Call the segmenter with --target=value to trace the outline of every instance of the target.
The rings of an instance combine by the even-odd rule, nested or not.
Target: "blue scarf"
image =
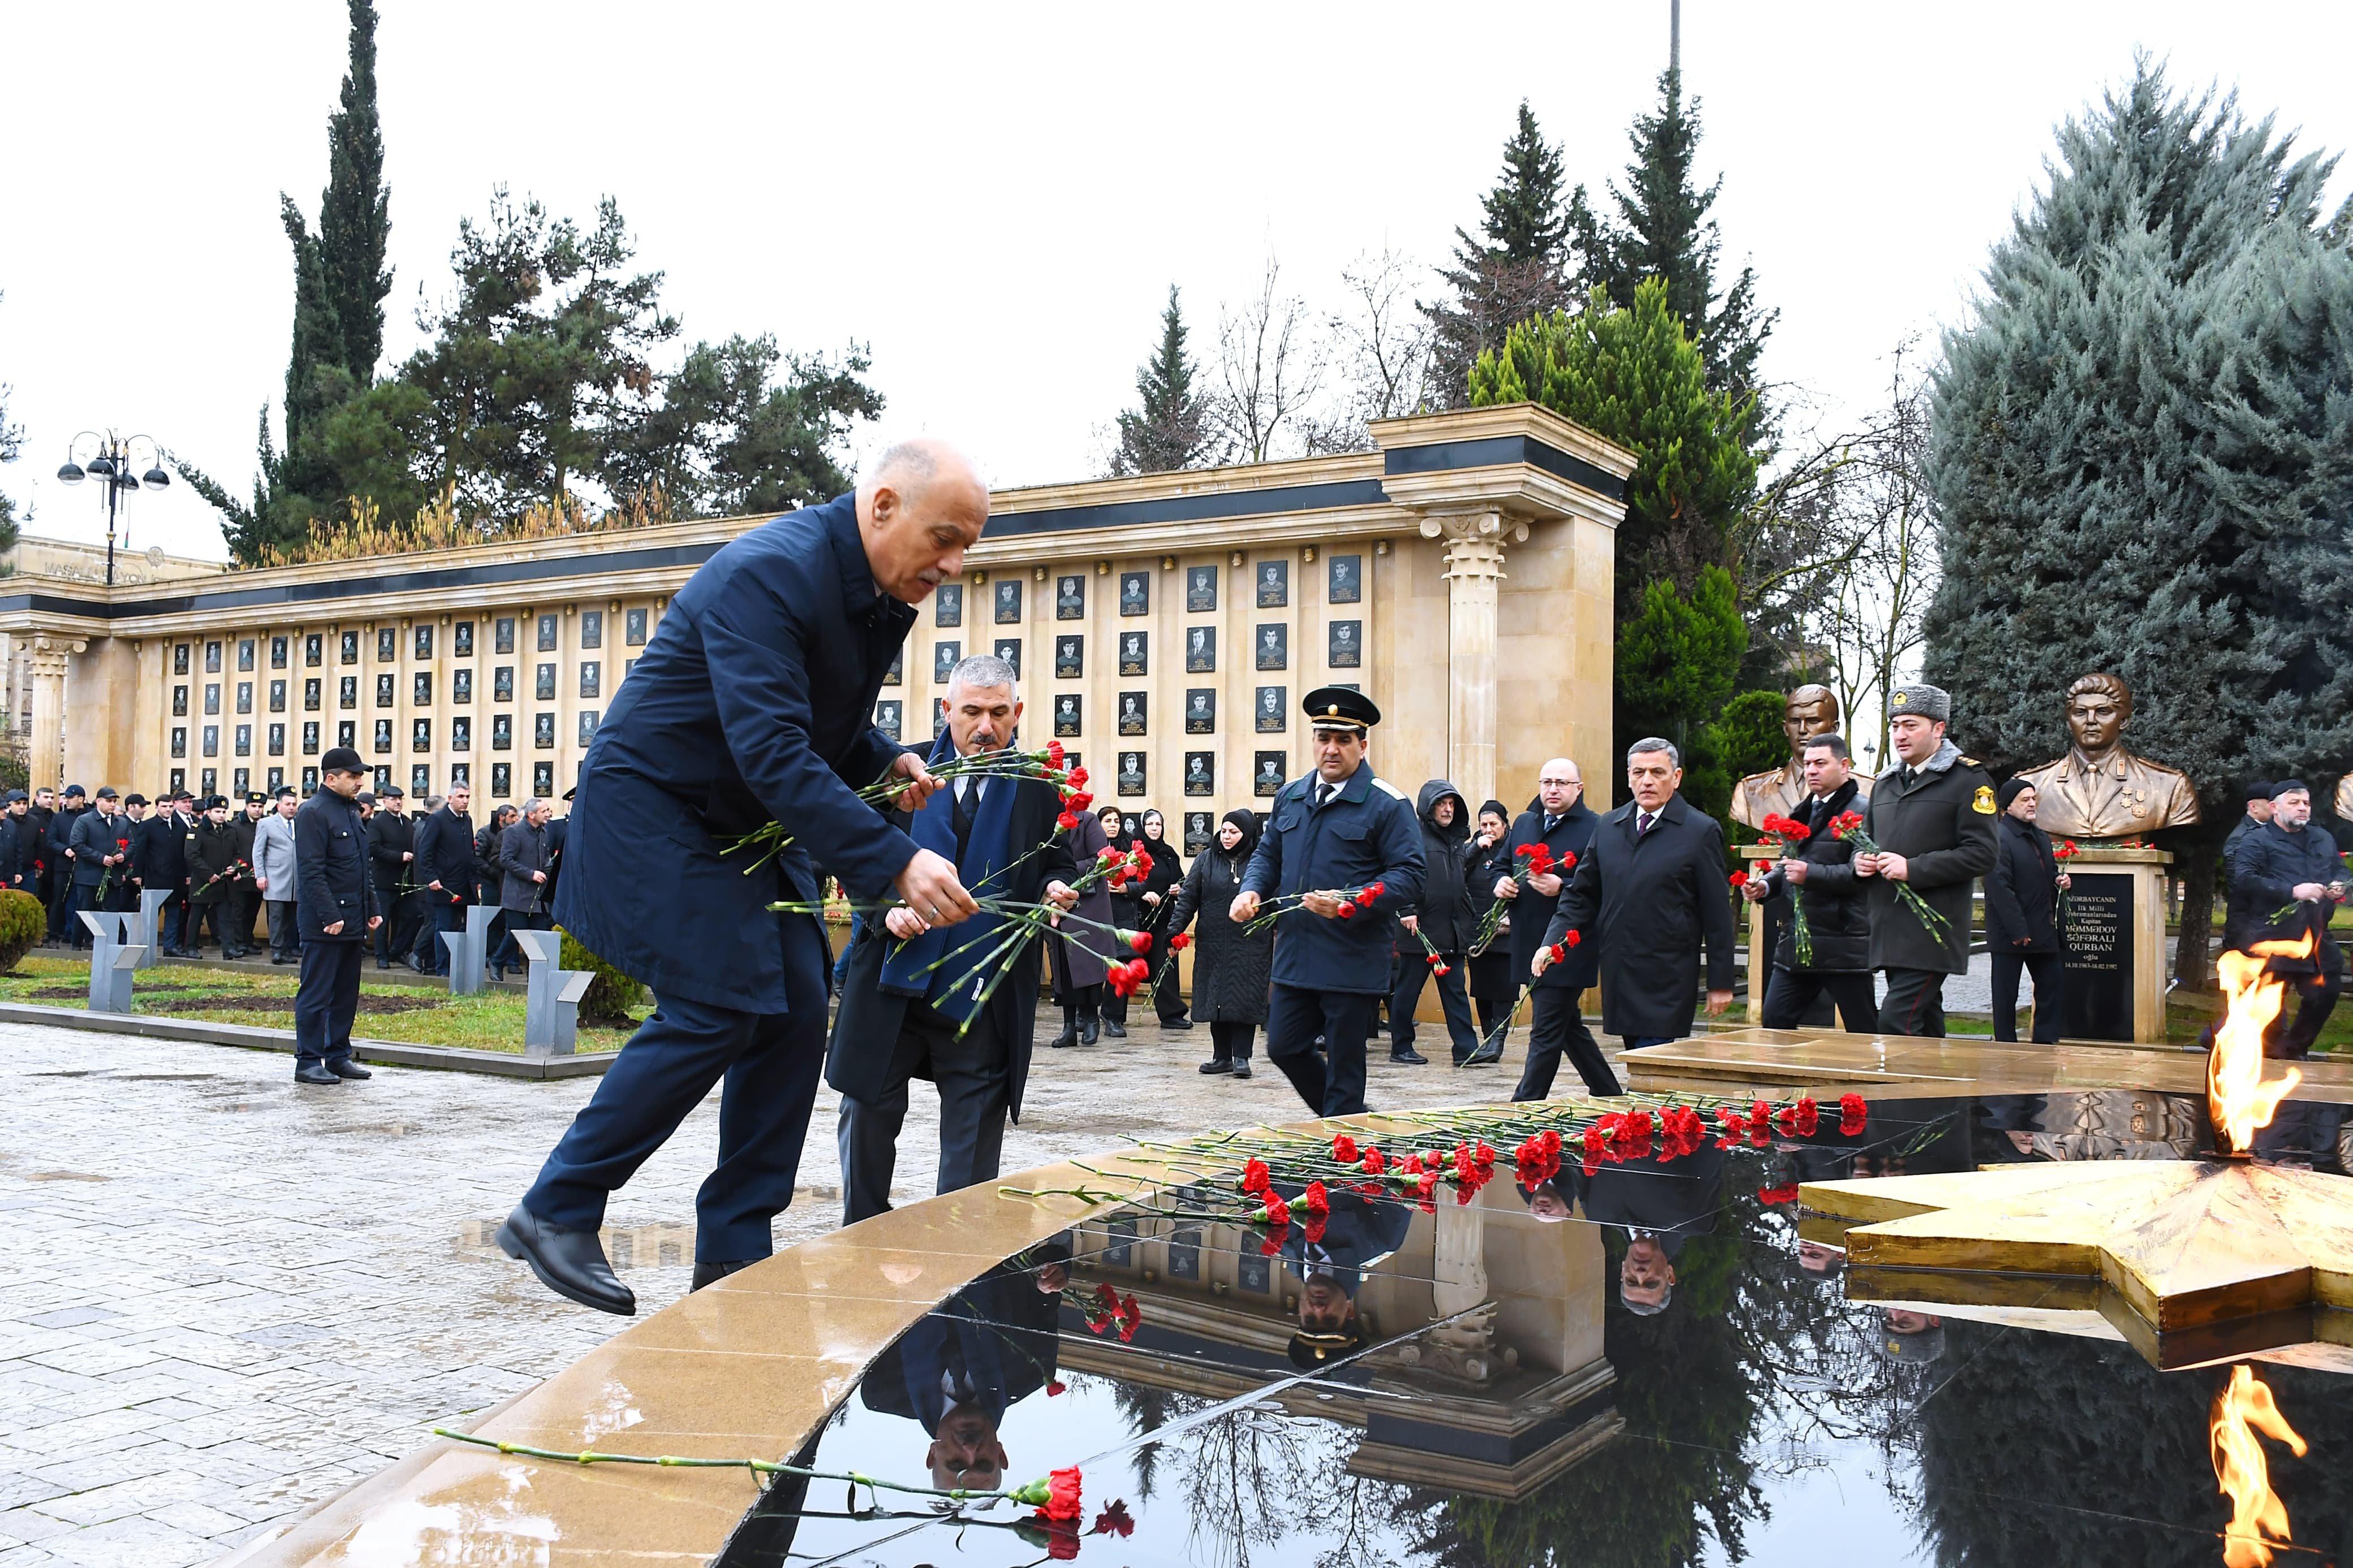
[[[1004,917],[986,910],[954,927],[934,929],[904,943],[890,937],[881,973],[881,989],[900,995],[927,997],[939,1012],[961,1024],[969,1020],[977,1008],[976,991],[987,986],[997,966],[967,975],[989,955],[1002,936]],[[1003,895],[1008,889],[994,880],[1029,847],[1011,845],[1010,816],[1020,779],[1000,776],[987,780],[963,858],[957,858],[954,819],[953,780],[912,816],[910,833],[915,843],[957,863],[959,880],[977,896]],[[928,761],[938,765],[955,754],[951,739],[943,734]],[[955,953],[927,974],[926,968],[950,952]],[[975,778],[965,787],[981,788],[983,781]]]

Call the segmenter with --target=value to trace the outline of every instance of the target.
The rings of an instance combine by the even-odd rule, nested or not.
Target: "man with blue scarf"
[[[936,1192],[944,1193],[997,1178],[1007,1119],[1017,1120],[1028,1068],[1039,982],[1034,936],[1009,954],[997,952],[1007,918],[987,909],[949,928],[930,925],[903,905],[869,926],[852,951],[828,1055],[826,1079],[842,1094],[839,1128],[846,1225],[886,1212],[912,1078],[934,1079],[941,1098],[941,1143]],[[977,899],[1072,907],[1077,869],[1057,822],[1062,809],[1056,786],[1037,778],[958,776],[905,822],[914,843],[955,863],[961,883]],[[973,655],[954,667],[947,692],[947,727],[926,761],[932,765],[1009,746],[1022,710],[1014,668],[995,656]]]

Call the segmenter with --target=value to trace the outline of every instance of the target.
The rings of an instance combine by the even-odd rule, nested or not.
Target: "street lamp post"
[[[163,467],[161,447],[150,437],[140,435],[124,437],[111,429],[103,434],[84,430],[69,442],[68,458],[57,474],[59,481],[69,486],[80,484],[87,478],[97,479],[103,484],[107,516],[106,584],[112,587],[115,580],[114,555],[119,519],[124,495],[142,487],[158,491],[167,487],[171,479]],[[149,449],[152,464],[143,475],[133,477],[132,448],[143,441]],[[75,454],[86,438],[95,444],[95,453],[85,465],[76,461]]]

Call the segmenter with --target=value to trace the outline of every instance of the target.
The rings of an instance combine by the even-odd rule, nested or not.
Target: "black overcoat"
[[[1394,787],[1378,779],[1366,760],[1325,806],[1314,806],[1314,772],[1286,784],[1274,799],[1243,886],[1264,900],[1308,892],[1365,889],[1378,881],[1384,891],[1347,919],[1326,918],[1293,905],[1279,914],[1272,976],[1274,982],[1316,991],[1385,995],[1389,992],[1395,911],[1414,907],[1419,897],[1424,868],[1419,829],[1410,805]]]
[[[426,889],[428,901],[456,905],[472,902],[479,873],[474,853],[474,830],[470,816],[459,815],[446,805],[427,815],[417,830],[414,876],[418,887]],[[430,892],[430,885],[437,880],[443,886],[440,893]]]
[[[1247,861],[1214,843],[1196,858],[1175,898],[1163,939],[1172,938],[1191,922],[1196,923],[1190,1016],[1195,1023],[1264,1023],[1268,1015],[1270,978],[1275,943],[1272,926],[1250,933],[1229,918],[1230,904],[1240,891]]]
[[[1906,857],[1908,882],[1944,918],[1947,932],[1941,938],[1912,910],[1900,903],[1894,885],[1883,878],[1864,878],[1871,919],[1870,966],[1874,969],[1906,968],[1963,974],[1968,969],[1974,879],[1990,873],[1995,860],[1995,795],[1989,777],[1947,740],[1906,785],[1901,767],[1888,770],[1874,783],[1864,811],[1866,830],[1880,850]]]
[[[375,913],[375,889],[364,824],[357,805],[323,787],[303,803],[294,819],[297,868],[297,918],[302,942],[362,942],[367,935],[367,922]],[[340,922],[342,930],[331,936],[323,927]]]
[[[1048,944],[1056,996],[1067,1004],[1076,989],[1104,984],[1114,942],[1111,931],[1103,929],[1114,921],[1113,901],[1106,881],[1098,881],[1085,891],[1071,912],[1073,917]],[[1076,826],[1060,833],[1058,839],[1071,864],[1091,867],[1110,842],[1097,817],[1082,814]],[[1124,952],[1118,955],[1123,963],[1134,954]]]
[[[1471,996],[1497,1005],[1515,1000],[1519,991],[1509,929],[1504,929],[1482,952],[1467,955],[1469,990]],[[1507,826],[1503,837],[1483,850],[1474,847],[1465,881],[1473,915],[1472,935],[1494,902],[1493,889],[1512,868],[1509,863],[1510,831]],[[1504,911],[1507,920],[1512,910]]]
[[[584,763],[554,918],[591,951],[654,990],[730,1009],[779,1016],[787,1012],[781,919],[766,907],[783,898],[814,904],[821,895],[812,856],[860,900],[881,896],[915,853],[913,842],[854,792],[882,778],[903,748],[873,727],[873,706],[883,678],[915,619],[914,610],[877,588],[859,531],[853,495],[765,522],[719,550],[679,591],[596,732]],[[774,861],[746,874],[752,857],[727,847],[773,820],[796,837]]]
[[[1621,1037],[1682,1037],[1691,1033],[1704,949],[1707,989],[1729,991],[1734,987],[1736,935],[1721,825],[1675,795],[1668,799],[1651,832],[1636,844],[1636,806],[1630,802],[1602,817],[1546,932],[1546,944],[1561,943],[1572,929],[1583,932],[1583,946],[1599,945],[1604,1028]]]
[[[1545,933],[1552,923],[1562,893],[1547,896],[1524,885],[1511,903],[1513,973],[1519,986],[1581,990],[1593,986],[1599,973],[1599,945],[1588,942],[1567,953],[1565,963],[1552,966],[1541,978],[1531,978],[1532,958],[1546,943]],[[1579,797],[1555,823],[1549,834],[1543,832],[1544,816],[1540,805],[1517,817],[1503,847],[1504,865],[1514,868],[1520,864],[1519,847],[1543,841],[1557,861],[1572,853],[1583,858],[1600,820]],[[1571,879],[1563,878],[1563,894]]]
[[[2290,832],[2274,821],[2262,826],[2244,839],[2232,864],[2232,908],[2247,911],[2242,924],[2242,943],[2299,941],[2316,929],[2320,936],[2310,958],[2273,957],[2267,965],[2271,972],[2280,973],[2342,973],[2339,947],[2327,931],[2327,922],[2336,907],[2334,900],[2297,902],[2292,889],[2304,883],[2327,884],[2347,879],[2345,867],[2331,836],[2314,826]],[[2286,918],[2273,921],[2272,915],[2287,910]]]
[[[2055,921],[2058,868],[2048,836],[2033,825],[2004,814],[1997,823],[1997,859],[1985,882],[1985,917],[1988,950],[1995,953],[2046,953],[2059,952],[2060,942]]]
[[[1859,791],[1852,778],[1818,805],[1808,799],[1798,817],[1811,832],[1792,858],[1807,863],[1803,889],[1794,888],[1778,868],[1764,879],[1768,891],[1767,904],[1788,909],[1793,895],[1801,900],[1811,944],[1811,963],[1801,966],[1810,973],[1868,971],[1869,963],[1869,911],[1863,879],[1855,877],[1851,865],[1854,847],[1829,832],[1829,824],[1848,810]],[[1794,921],[1783,919],[1773,963],[1781,968],[1799,969]]]

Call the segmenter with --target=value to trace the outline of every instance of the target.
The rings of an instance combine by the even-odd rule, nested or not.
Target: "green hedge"
[[[578,1017],[583,1022],[625,1023],[632,1020],[631,1009],[642,1005],[647,994],[643,984],[603,961],[567,931],[562,931],[561,966],[566,970],[588,970],[596,975],[579,1004]]]
[[[13,973],[20,962],[46,935],[47,912],[41,901],[32,894],[15,889],[0,890],[0,973]]]

